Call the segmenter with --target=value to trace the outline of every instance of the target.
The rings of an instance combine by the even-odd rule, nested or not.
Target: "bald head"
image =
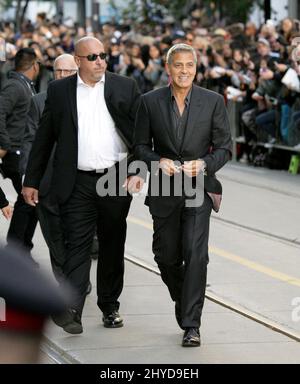
[[[94,46],[99,46],[99,48],[103,49],[103,44],[97,38],[90,36],[85,36],[77,41],[75,45],[75,55],[81,55],[86,53],[86,51],[90,49],[96,47]]]
[[[86,36],[77,41],[75,45],[75,60],[79,68],[79,75],[82,80],[88,85],[93,87],[96,83],[100,81],[104,74],[106,70],[107,66],[106,59],[106,55],[103,44],[95,37]]]
[[[69,54],[62,54],[55,59],[54,63],[54,67],[55,79],[59,79],[70,76],[70,75],[75,74],[78,69],[77,65],[73,56]]]

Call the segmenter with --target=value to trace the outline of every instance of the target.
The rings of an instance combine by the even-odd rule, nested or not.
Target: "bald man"
[[[21,168],[25,171],[27,165],[28,159],[29,154],[32,146],[33,141],[35,137],[39,122],[43,112],[47,93],[46,91],[38,94],[32,97],[31,102],[30,109],[28,113],[28,119],[25,133],[24,137],[23,150],[23,155]],[[69,54],[62,54],[55,59],[53,67],[54,72],[54,76],[56,80],[75,74],[77,72],[78,68],[73,56]]]
[[[69,333],[78,334],[83,331],[81,320],[89,278],[91,262],[89,255],[95,230],[97,226],[99,245],[99,255],[97,273],[97,284],[98,306],[103,313],[102,320],[106,328],[118,328],[123,326],[123,321],[119,313],[119,297],[123,288],[124,262],[124,250],[126,235],[126,220],[132,198],[122,187],[130,192],[137,192],[142,186],[142,180],[136,176],[125,175],[119,186],[119,180],[122,176],[120,160],[127,161],[132,152],[134,123],[140,97],[136,83],[131,79],[108,72],[106,59],[107,55],[101,42],[94,37],[84,37],[77,42],[75,48],[75,59],[79,69],[78,74],[49,85],[46,103],[40,126],[31,153],[24,183],[23,194],[28,204],[35,206],[38,202],[40,183],[53,147],[56,142],[56,147],[52,183],[53,190],[59,204],[62,222],[65,229],[67,248],[66,261],[63,271],[78,292],[77,302],[55,323]],[[112,174],[117,187],[115,195],[109,194],[102,196],[96,186]]]
[[[53,166],[53,155],[50,160],[40,185],[39,194],[40,203],[37,208],[38,217],[43,235],[49,249],[51,263],[54,275],[59,282],[63,282],[64,278],[63,270],[63,265],[65,261],[65,250],[64,239],[60,221],[58,206],[51,197],[50,188]],[[32,98],[27,120],[26,133],[24,141],[22,154],[23,158],[22,160],[24,169],[24,174],[28,159],[44,108],[47,92],[42,92],[32,97]],[[73,55],[68,54],[62,54],[55,59],[53,67],[55,80],[59,80],[77,73],[78,68]]]

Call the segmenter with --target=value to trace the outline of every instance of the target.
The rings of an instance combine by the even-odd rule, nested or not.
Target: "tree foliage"
[[[216,21],[222,21],[227,23],[240,22],[246,22],[249,15],[254,6],[257,4],[261,5],[264,1],[260,0],[214,0],[171,0],[129,0],[128,3],[123,12],[123,17],[148,23],[154,23],[158,22],[166,16],[172,16],[177,21],[179,21],[190,16],[193,10],[198,8],[205,14]]]
[[[214,2],[217,10],[219,11],[221,19],[225,19],[228,22],[246,22],[250,13],[253,8],[260,1],[244,0],[228,0],[224,1],[218,0]],[[210,0],[205,0],[204,3],[207,6],[212,3]]]
[[[15,9],[15,13],[16,29],[19,31],[22,24],[23,23],[30,0],[17,0],[16,3]],[[0,5],[3,9],[7,9],[13,6],[13,0],[0,0]]]

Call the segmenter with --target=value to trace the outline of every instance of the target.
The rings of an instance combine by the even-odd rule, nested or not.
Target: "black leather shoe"
[[[90,281],[89,283],[86,291],[86,295],[89,295],[90,294],[92,290],[92,285]]]
[[[83,329],[80,316],[79,315],[76,310],[72,309],[68,309],[67,311],[59,315],[53,315],[52,318],[55,324],[63,328],[64,331],[71,334],[81,334],[83,331]]]
[[[183,338],[182,342],[182,346],[185,347],[200,347],[201,343],[200,337],[200,333],[198,328],[186,328]]]
[[[182,325],[181,308],[180,302],[176,301],[175,304],[175,313],[176,319],[178,324],[181,329],[185,330],[185,329]]]
[[[104,325],[104,327],[109,328],[118,328],[123,327],[123,320],[120,316],[118,312],[116,310],[109,313],[104,313],[102,318]]]

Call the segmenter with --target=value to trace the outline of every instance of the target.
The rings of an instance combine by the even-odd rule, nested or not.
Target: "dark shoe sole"
[[[188,348],[195,347],[200,347],[201,345],[201,343],[182,343],[182,347]]]
[[[79,334],[83,332],[83,329],[81,323],[74,321],[74,319],[71,313],[64,313],[64,314],[53,316],[52,317],[53,322],[58,326],[62,328],[66,332],[72,334]]]
[[[184,340],[183,338],[182,343],[182,347],[190,348],[195,347],[199,347],[201,346],[201,342],[200,338],[197,342],[194,338],[194,340]]]
[[[59,316],[52,315],[54,316],[51,316],[52,319],[55,324],[60,327],[64,327],[71,322],[72,322],[72,318],[71,315],[66,317],[66,316],[57,315]]]
[[[68,324],[62,328],[66,332],[74,335],[83,333],[83,328],[81,324],[75,322],[71,322],[73,323]]]
[[[123,325],[123,322],[122,322],[118,324],[109,324],[105,323],[103,324],[105,328],[110,328],[114,329],[115,328],[119,328],[123,327],[124,323]]]

